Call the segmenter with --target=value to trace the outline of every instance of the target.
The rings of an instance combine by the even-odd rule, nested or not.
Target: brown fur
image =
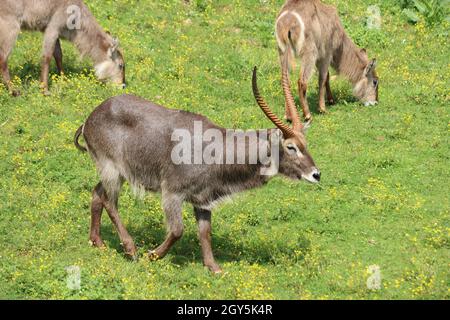
[[[309,120],[311,116],[306,96],[308,84],[316,66],[319,73],[319,110],[325,113],[325,92],[329,103],[334,103],[329,84],[329,74],[328,70],[330,65],[339,73],[347,77],[353,85],[355,96],[365,103],[376,103],[378,99],[378,78],[375,71],[375,60],[369,61],[365,50],[357,47],[347,35],[340,20],[336,9],[317,0],[287,0],[276,21],[276,32],[281,62],[285,59],[292,60],[293,55],[301,58],[301,74],[298,82],[300,99],[305,119]],[[291,119],[290,110],[286,109],[286,118]],[[282,63],[282,68],[286,64]]]
[[[21,30],[40,31],[44,33],[43,53],[41,77],[42,87],[45,93],[48,93],[48,76],[50,63],[52,56],[56,59],[58,71],[62,73],[62,53],[59,38],[66,39],[74,43],[82,56],[89,56],[93,61],[96,68],[96,73],[100,80],[109,80],[115,83],[124,84],[125,80],[123,55],[118,48],[118,41],[104,31],[96,21],[85,4],[80,0],[2,0],[2,7],[0,11],[0,66],[2,71],[3,79],[9,90],[13,91],[7,63],[10,54],[16,41],[18,35]],[[71,30],[67,25],[71,13],[67,9],[73,5],[77,6],[80,10],[80,28]]]

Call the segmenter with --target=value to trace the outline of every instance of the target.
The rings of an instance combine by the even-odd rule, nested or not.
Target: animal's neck
[[[360,50],[352,41],[346,34],[344,34],[342,44],[340,48],[335,53],[333,61],[333,66],[339,74],[346,76],[354,85],[361,79],[361,76],[365,66],[360,53]]]
[[[234,159],[233,164],[226,164],[221,166],[221,179],[225,185],[229,186],[232,192],[237,192],[258,187],[264,184],[273,176],[277,174],[277,167],[273,167],[275,163],[271,154],[271,135],[274,131],[266,130],[259,130],[257,131],[246,131],[247,136],[253,137],[253,140],[248,138],[237,140],[233,147],[225,145],[224,151],[225,158]],[[241,161],[238,161],[239,157]]]
[[[74,39],[74,43],[80,52],[82,56],[89,56],[93,60],[94,64],[98,64],[106,60],[107,56],[108,47],[108,34],[104,32],[98,24],[92,17],[90,23],[85,24],[82,29],[78,30],[76,35]]]

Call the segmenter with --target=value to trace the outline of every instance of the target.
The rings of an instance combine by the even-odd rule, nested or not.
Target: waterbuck
[[[58,72],[62,73],[62,53],[59,39],[63,38],[73,42],[83,56],[88,56],[93,60],[97,77],[102,81],[109,80],[114,83],[125,86],[125,76],[124,59],[117,40],[103,30],[97,22],[85,4],[80,0],[2,0],[0,12],[0,67],[4,81],[9,91],[15,95],[19,92],[13,89],[7,63],[9,56],[21,30],[40,31],[44,33],[43,51],[41,77],[41,85],[44,94],[49,94],[48,85],[49,68],[52,56],[55,58]]]
[[[326,112],[325,99],[325,91],[327,96],[327,102],[333,105],[334,101],[331,91],[329,69],[330,64],[338,73],[347,77],[353,85],[353,94],[366,105],[375,105],[378,101],[378,77],[375,71],[376,59],[369,60],[365,49],[358,48],[347,35],[340,20],[336,9],[317,0],[287,0],[283,7],[276,21],[276,36],[282,69],[287,69],[292,63],[293,57],[299,57],[301,61],[301,70],[298,85],[299,95],[304,117],[306,121],[312,120],[307,99],[307,93],[308,83],[316,66],[319,74],[319,112]],[[286,118],[290,121],[292,117],[286,103]]]
[[[319,183],[321,175],[308,151],[302,125],[296,109],[290,110],[294,116],[292,128],[285,124],[272,112],[258,91],[256,67],[253,72],[253,92],[258,104],[267,117],[276,125],[277,129],[248,131],[256,136],[256,143],[250,143],[247,139],[234,141],[232,145],[220,143],[215,152],[223,151],[226,158],[231,154],[233,161],[237,150],[243,153],[245,159],[256,158],[254,144],[266,147],[269,163],[258,160],[253,163],[218,162],[210,163],[200,162],[195,164],[185,163],[176,164],[173,155],[178,143],[174,141],[174,133],[178,131],[188,133],[188,145],[198,143],[198,137],[212,131],[219,134],[218,139],[228,134],[227,130],[216,125],[203,116],[183,111],[169,109],[131,95],[126,95],[110,98],[97,107],[75,134],[75,144],[78,149],[89,152],[96,165],[101,181],[94,189],[91,207],[91,218],[90,241],[95,246],[104,246],[100,234],[101,211],[105,208],[117,230],[126,254],[132,257],[136,256],[136,246],[118,216],[118,198],[122,184],[126,181],[135,189],[162,193],[162,206],[165,213],[168,231],[165,241],[157,248],[149,253],[151,259],[163,258],[175,242],[181,237],[183,232],[182,205],[185,201],[193,205],[198,225],[204,265],[216,273],[221,271],[213,256],[211,245],[211,211],[218,202],[234,193],[261,186],[278,173],[295,180],[303,179],[312,183]],[[273,170],[274,163],[278,164],[278,170],[264,172],[268,165]],[[78,143],[81,134],[85,140],[86,148]],[[189,160],[195,157],[195,147],[188,155]],[[194,132],[197,124],[202,126],[202,133]],[[201,147],[205,147],[205,139],[200,141]],[[287,73],[282,76],[286,84]]]

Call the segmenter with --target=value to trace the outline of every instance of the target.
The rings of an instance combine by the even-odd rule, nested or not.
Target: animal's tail
[[[282,64],[283,72],[285,69],[289,75],[290,69],[295,69],[295,63],[296,49],[294,44],[292,40],[292,32],[290,29],[287,34],[287,39],[286,43],[287,45],[286,49],[283,54],[281,64]]]
[[[297,13],[293,12],[286,12],[281,15],[277,21],[276,29],[276,33],[278,45],[279,49],[282,54],[281,58],[281,62],[282,66],[294,69],[295,67],[295,57],[299,55],[303,45],[304,39],[304,26],[303,22],[301,18]]]
[[[82,152],[85,152],[89,151],[85,147],[80,145],[79,143],[79,139],[83,132],[84,124],[83,125],[79,127],[75,134],[74,139],[74,143],[76,147],[76,148]]]

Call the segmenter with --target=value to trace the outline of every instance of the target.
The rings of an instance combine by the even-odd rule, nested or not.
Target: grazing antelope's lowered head
[[[105,59],[102,61],[95,65],[95,69],[96,75],[100,81],[109,81],[115,84],[119,85],[123,88],[127,87],[126,86],[125,77],[125,64],[123,55],[121,50],[119,47],[119,42],[117,38],[114,38],[108,34],[106,40],[105,47]]]
[[[257,85],[257,70],[255,66],[253,73],[253,92],[258,104],[267,117],[276,125],[279,130],[280,138],[280,155],[279,172],[284,175],[292,179],[297,180],[303,179],[311,183],[318,183],[321,177],[320,173],[307,149],[307,145],[305,137],[305,132],[309,124],[302,124],[290,90],[288,78],[286,72],[283,72],[283,89],[286,102],[291,114],[292,122],[292,127],[285,124],[272,112],[267,104],[260,94]]]
[[[369,60],[365,49],[361,49],[361,55],[364,62],[365,67],[362,71],[360,78],[356,83],[353,91],[355,96],[366,106],[372,106],[378,104],[378,90],[379,80],[377,74],[375,70],[377,64],[376,59]]]

